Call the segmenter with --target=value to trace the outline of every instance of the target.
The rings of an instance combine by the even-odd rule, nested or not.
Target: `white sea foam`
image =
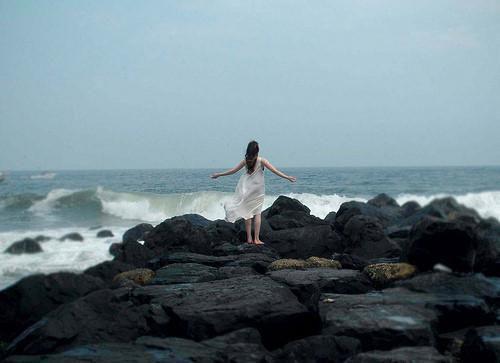
[[[96,238],[97,231],[84,228],[67,228],[31,231],[13,231],[0,233],[0,250],[3,251],[14,242],[27,237],[34,237],[41,234],[53,238],[48,241],[40,243],[43,252],[31,254],[23,254],[17,255],[6,253],[0,253],[0,290],[26,276],[37,273],[50,273],[60,271],[68,271],[79,272],[106,260],[110,260],[113,256],[109,254],[109,247],[111,243],[120,241],[126,227],[105,227],[111,229],[115,236],[110,238]],[[67,240],[62,242],[57,239],[70,232],[79,232],[84,238],[84,242],[71,241]]]

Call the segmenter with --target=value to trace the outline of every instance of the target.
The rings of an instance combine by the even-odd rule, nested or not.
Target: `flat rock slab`
[[[138,288],[133,291],[132,296],[137,302],[161,305],[169,314],[172,320],[170,327],[173,335],[196,340],[206,339],[245,327],[256,327],[262,335],[264,344],[268,347],[274,347],[279,346],[291,340],[312,334],[319,329],[319,322],[316,315],[310,312],[305,306],[300,303],[289,288],[267,277],[255,275],[193,284],[169,285],[154,285]]]
[[[479,327],[469,330],[465,335],[465,339],[461,351],[460,357],[462,361],[466,363],[473,362],[483,362],[487,363],[492,362],[500,362],[500,326],[496,325],[494,326],[487,326]]]
[[[175,263],[166,266],[156,271],[156,275],[151,284],[158,284],[162,285],[167,284],[190,283],[203,282],[215,280],[219,278],[218,269],[214,267],[204,265],[195,263]]]
[[[361,353],[347,360],[346,363],[385,363],[389,362],[394,363],[405,363],[409,362],[420,363],[452,363],[452,359],[441,354],[433,347],[428,346],[426,347],[404,347],[387,351],[373,351]]]

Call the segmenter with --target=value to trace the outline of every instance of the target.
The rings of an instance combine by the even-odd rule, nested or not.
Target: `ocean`
[[[31,178],[41,173],[34,171],[11,171],[0,185],[0,250],[4,250],[14,242],[26,237],[47,236],[53,239],[40,243],[44,252],[35,254],[15,255],[0,252],[0,290],[25,276],[35,273],[48,273],[58,271],[81,271],[98,263],[112,258],[108,251],[110,243],[120,242],[123,232],[138,223],[147,222],[155,225],[168,218],[189,213],[196,213],[212,220],[224,218],[223,203],[231,197],[241,172],[214,180],[208,176],[216,170],[208,169],[169,169],[165,170],[107,170],[55,171],[56,175],[52,178]],[[423,205],[438,197],[453,196],[461,203],[476,210],[484,217],[494,217],[500,220],[500,166],[484,167],[412,167],[318,168],[282,168],[287,174],[297,176],[297,183],[291,183],[265,170],[266,190],[265,209],[281,194],[297,199],[310,208],[312,214],[322,218],[331,211],[337,211],[342,203],[351,200],[365,201],[382,192],[389,194],[401,204],[413,200]],[[84,242],[58,241],[60,237],[69,232],[79,232],[84,238]],[[101,229],[110,229],[116,237],[96,238],[96,232]]]

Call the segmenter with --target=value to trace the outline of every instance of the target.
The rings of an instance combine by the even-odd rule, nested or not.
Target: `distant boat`
[[[31,179],[53,179],[56,175],[56,173],[50,172],[43,172],[40,174],[38,174],[30,176]]]

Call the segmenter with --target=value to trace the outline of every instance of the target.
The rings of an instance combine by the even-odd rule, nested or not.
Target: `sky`
[[[278,167],[500,165],[500,0],[392,0],[298,1],[290,0],[234,1],[30,1],[0,0],[0,170],[121,169],[162,168],[210,168],[231,167],[242,159],[247,143],[255,138],[260,144],[261,154]]]

